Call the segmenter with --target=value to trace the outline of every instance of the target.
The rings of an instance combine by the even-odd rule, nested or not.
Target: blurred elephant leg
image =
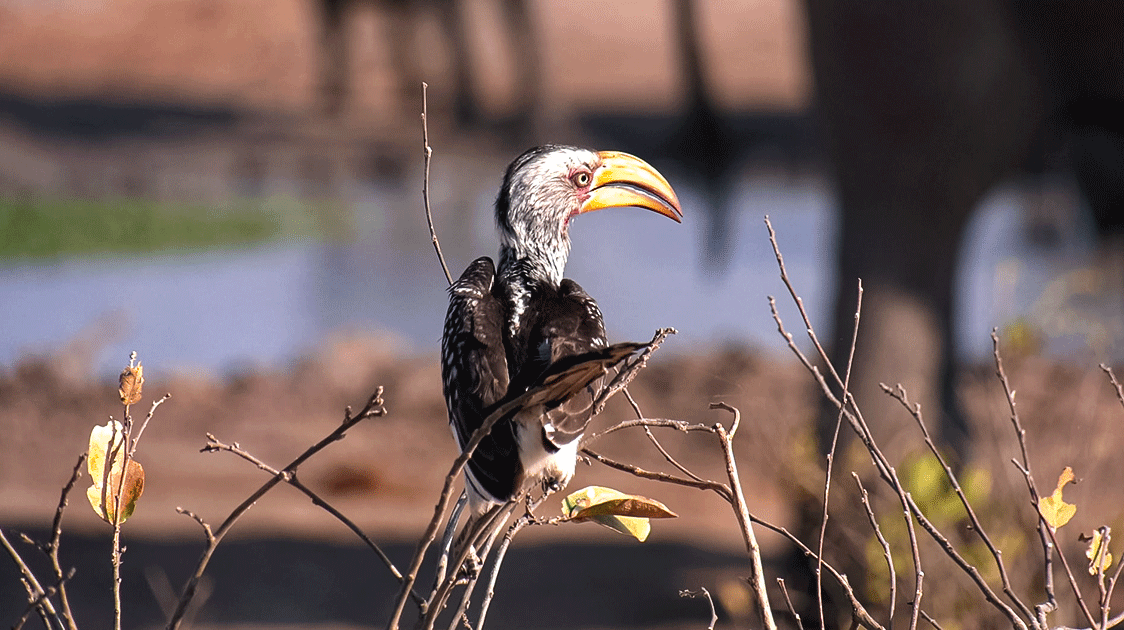
[[[952,344],[956,256],[964,225],[975,200],[964,199],[952,207],[931,205],[861,216],[843,211],[833,345],[834,362],[841,373],[846,363],[856,307],[857,279],[862,279],[864,291],[859,333],[849,387],[886,454],[896,459],[919,443],[917,429],[903,408],[882,391],[880,384],[904,386],[913,403],[920,403],[930,428],[962,459],[968,455],[968,430],[955,393],[955,368]],[[829,414],[820,422],[820,444],[828,445],[836,414]],[[856,207],[875,207],[869,199]]]
[[[448,39],[450,47],[453,82],[452,90],[454,113],[457,124],[462,127],[469,127],[477,124],[481,121],[482,113],[475,96],[471,62],[471,48],[468,37],[468,23],[463,4],[464,0],[444,0],[438,3],[443,31]]]
[[[930,427],[963,455],[970,441],[956,403],[952,341],[955,262],[964,225],[984,194],[1023,160],[1042,121],[1041,88],[1010,25],[1011,15],[1005,3],[962,0],[917,5],[888,2],[841,3],[807,0],[809,39],[817,95],[816,112],[834,172],[842,214],[834,353],[840,368],[845,364],[853,321],[856,278],[864,280],[864,307],[852,380],[854,393],[879,439],[889,439],[894,429],[916,430],[903,408],[880,391],[879,382],[903,383],[913,401],[921,402]],[[819,429],[821,440],[835,426],[832,416]],[[912,445],[919,446],[916,433],[909,433]]]
[[[320,22],[320,83],[319,87],[322,106],[326,114],[332,117],[339,115],[349,95],[349,69],[347,41],[343,18],[349,0],[317,0],[316,5]]]
[[[513,126],[517,132],[533,138],[541,121],[542,92],[543,88],[541,55],[539,50],[536,26],[531,18],[526,0],[504,0],[501,4],[501,12],[504,17],[504,25],[511,38],[511,51],[515,69],[515,99],[513,117]]]
[[[421,84],[425,79],[418,59],[419,51],[415,37],[426,3],[415,0],[383,0],[382,7],[385,12],[386,24],[384,34],[397,83],[397,101],[404,106],[404,110],[413,113],[420,110],[421,100]]]

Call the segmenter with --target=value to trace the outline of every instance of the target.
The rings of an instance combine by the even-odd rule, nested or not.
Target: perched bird
[[[570,252],[569,223],[575,215],[605,208],[631,206],[649,209],[679,222],[682,214],[676,195],[664,177],[644,161],[629,154],[609,151],[599,152],[568,146],[543,146],[528,150],[507,168],[494,210],[501,243],[498,268],[488,256],[473,261],[451,288],[442,341],[442,379],[452,430],[461,450],[493,411],[519,397],[519,405],[504,416],[477,447],[466,467],[466,487],[472,514],[480,515],[493,505],[506,503],[537,482],[554,491],[566,486],[574,472],[580,439],[594,411],[597,380],[639,348],[640,344],[607,345],[603,317],[595,301],[576,283],[562,276]]]

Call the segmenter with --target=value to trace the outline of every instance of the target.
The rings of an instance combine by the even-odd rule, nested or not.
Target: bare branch
[[[515,535],[528,525],[533,523],[535,518],[529,508],[528,511],[509,527],[497,552],[496,558],[489,576],[487,587],[484,598],[481,603],[481,609],[475,630],[482,630],[491,602],[494,597],[494,590],[500,568],[512,541]]]
[[[44,590],[28,602],[24,612],[13,627],[13,630],[20,630],[26,623],[32,613],[39,611],[44,620],[44,623],[50,627],[48,619],[52,619],[61,628],[61,622],[56,615],[52,618],[45,615],[44,604],[49,604],[49,598],[59,592],[63,585],[73,577],[75,573],[75,569],[71,568],[67,574],[57,579],[55,583]],[[72,619],[68,618],[68,624],[73,624]]]
[[[870,524],[883,550],[883,555],[889,571],[889,606],[888,619],[893,620],[896,603],[896,573],[890,546],[883,534],[878,523],[869,500],[869,496],[857,473],[851,472],[860,492],[861,500],[864,507]]]
[[[68,504],[68,496],[81,475],[81,470],[87,459],[87,454],[81,454],[78,459],[73,469],[70,477],[62,489],[59,502],[52,525],[52,536],[45,548],[53,569],[58,587],[63,620],[66,622],[68,630],[78,630],[69,601],[66,584],[58,555],[61,538],[63,513]]]
[[[180,627],[187,609],[195,595],[206,568],[217,546],[243,514],[270,490],[283,480],[280,475],[275,475],[233,510],[213,534],[202,554],[195,570],[185,586],[174,613],[168,623],[167,630],[175,630]],[[356,415],[352,416],[350,408],[346,411],[344,421],[330,434],[306,450],[281,471],[284,473],[292,473],[307,460],[331,444],[341,439],[348,430],[363,420],[373,417],[382,417],[386,412],[382,398],[381,386],[369,399],[364,408]]]
[[[31,570],[0,529],[0,542],[20,570],[24,582],[29,592],[29,603],[33,604],[31,608],[39,610],[47,627],[51,625],[48,620],[53,620],[59,629],[63,627],[56,610],[43,588]],[[20,625],[26,621],[20,621]]]
[[[728,486],[714,481],[696,481],[692,479],[677,477],[661,472],[648,471],[633,465],[615,461],[584,446],[582,452],[593,459],[611,468],[632,474],[640,478],[697,488],[703,490],[711,490],[716,492],[725,500],[732,503],[733,497]]]
[[[665,449],[652,432],[649,426],[643,426],[646,436],[653,445],[667,461],[683,473],[692,479],[699,482],[704,482],[702,478],[696,475],[680,463]],[[623,388],[623,393],[633,409],[636,415],[637,419],[643,419],[644,416],[638,404],[631,395],[627,388]],[[735,428],[737,423],[735,420]]]
[[[1007,570],[1002,558],[1002,551],[994,544],[977,516],[962,487],[958,478],[934,442],[928,430],[919,404],[911,405],[906,391],[900,383],[893,389],[884,384],[879,384],[884,392],[899,402],[914,419],[922,433],[925,444],[941,466],[945,475],[969,517],[973,529],[988,549],[994,560],[999,573],[1003,590],[1005,594],[1027,619],[1034,619],[1034,615],[1028,606],[1017,596],[1012,587]]]
[[[423,138],[424,174],[422,190],[424,208],[431,236],[432,242],[448,284],[452,286],[453,280],[442,253],[438,238],[435,229],[431,210],[429,194],[430,166],[432,151],[428,138],[427,95],[428,83],[422,82],[422,111],[421,115]]]
[[[827,628],[824,614],[822,580],[822,567],[823,549],[829,516],[829,501],[832,478],[833,464],[838,443],[838,439],[844,415],[844,407],[840,406],[834,427],[832,439],[825,463],[825,477],[823,506],[818,541],[816,579],[817,602],[821,629]],[[847,363],[844,374],[842,398],[846,400],[849,393],[849,381],[857,342],[861,312],[863,291],[861,278],[858,282],[857,295],[857,305],[854,317],[854,325]],[[787,274],[785,278],[787,284]]]
[[[130,448],[130,456],[134,455],[140,439],[144,431],[155,412],[158,407],[171,397],[171,393],[168,393],[153,402],[145,418],[142,422],[135,436],[133,436]]]
[[[687,590],[679,590],[679,597],[691,597],[689,598],[705,597],[709,604],[711,612],[711,619],[709,624],[707,630],[714,630],[718,620],[718,617],[713,599],[708,590],[704,587],[700,587],[697,591]]]
[[[215,537],[209,524],[199,515],[191,511],[181,507],[177,507],[175,512],[188,516],[197,522],[204,531],[207,542],[210,544],[215,542]]]
[[[936,630],[943,630],[939,623],[931,616],[922,609],[921,616]]]
[[[993,327],[991,334],[993,345],[993,355],[996,367],[996,374],[1003,388],[1010,412],[1010,418],[1021,452],[1022,462],[1019,467],[1024,477],[1031,500],[1038,518],[1038,531],[1043,550],[1044,587],[1046,602],[1037,606],[1038,618],[1044,623],[1046,613],[1057,609],[1052,566],[1055,543],[1048,531],[1048,526],[1041,517],[1038,504],[1039,496],[1031,470],[1026,439],[1026,431],[1022,426],[1017,410],[1015,399],[1015,392],[1011,387],[1003,367],[997,330]]]
[[[844,591],[852,608],[852,617],[854,621],[870,630],[885,630],[883,626],[873,619],[865,608],[857,598],[846,577],[830,564],[824,561],[823,566],[833,577]],[[806,557],[817,562],[817,554],[796,536],[784,528],[780,527],[756,517],[751,517],[754,523],[758,524],[775,533],[779,534],[788,540],[803,552]]]
[[[819,341],[809,317],[804,307],[802,299],[796,291],[788,276],[776,237],[769,218],[766,214],[764,221],[767,227],[771,244],[779,267],[781,278],[796,305],[806,327],[806,331],[816,350],[837,385],[842,388],[844,382],[837,373],[827,353]]]
[[[731,436],[720,423],[716,423],[714,428],[719,439],[726,463],[726,467],[733,498],[732,504],[746,547],[751,559],[750,584],[757,600],[757,606],[761,621],[766,630],[776,630],[776,625],[769,602],[765,581],[760,549],[752,527],[752,522],[742,488],[733,451]],[[711,405],[712,409],[723,408]]]
[[[789,595],[784,579],[778,577],[777,581],[785,600],[788,609],[794,620],[794,626],[797,628],[802,628],[801,616],[797,613]]]
[[[667,337],[677,333],[676,329],[668,327],[658,329],[643,351],[621,368],[595,401],[593,415],[600,414],[611,397],[628,386],[639,372],[645,367],[652,354],[658,350]]]

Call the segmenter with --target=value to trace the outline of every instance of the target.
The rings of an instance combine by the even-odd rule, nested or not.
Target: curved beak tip
[[[602,164],[595,173],[590,195],[579,212],[587,212],[610,207],[638,207],[648,209],[681,223],[683,214],[677,195],[664,177],[653,167],[643,160],[630,154],[614,151],[601,151]]]

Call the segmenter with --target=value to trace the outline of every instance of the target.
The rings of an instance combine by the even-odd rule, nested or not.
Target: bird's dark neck
[[[498,273],[502,282],[519,285],[528,290],[535,284],[541,284],[552,287],[559,286],[563,277],[564,269],[566,262],[566,256],[551,255],[535,250],[521,252],[506,244],[500,248],[500,255]]]
[[[562,270],[560,266],[556,272],[547,260],[534,256],[519,256],[514,249],[505,245],[501,248],[497,282],[500,288],[505,309],[507,339],[512,342],[526,333],[524,320],[534,300],[550,293],[558,288],[562,279]]]

